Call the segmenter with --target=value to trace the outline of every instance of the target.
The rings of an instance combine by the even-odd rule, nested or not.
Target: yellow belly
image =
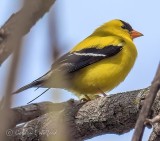
[[[73,74],[73,79],[71,80],[72,88],[70,88],[70,91],[74,92],[77,96],[89,94],[96,94],[100,93],[99,89],[100,89],[105,92],[111,90],[124,80],[127,75],[133,66],[136,58],[137,54],[136,48],[134,46],[130,51],[128,47],[124,47],[121,52],[114,56],[113,57],[107,58],[96,63],[86,67]]]

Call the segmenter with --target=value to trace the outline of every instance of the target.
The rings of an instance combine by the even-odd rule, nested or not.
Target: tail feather
[[[34,81],[20,88],[11,94],[16,94],[28,89],[33,87],[37,87],[41,85],[42,84],[42,80],[39,81],[37,80]]]

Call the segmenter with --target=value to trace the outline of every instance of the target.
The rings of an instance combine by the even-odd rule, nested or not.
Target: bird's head
[[[120,36],[132,39],[133,41],[133,39],[138,37],[143,36],[143,34],[133,29],[129,23],[128,25],[128,23],[121,20],[115,19],[117,20],[112,20],[104,24],[98,28],[97,28],[93,34],[102,36],[113,35]]]

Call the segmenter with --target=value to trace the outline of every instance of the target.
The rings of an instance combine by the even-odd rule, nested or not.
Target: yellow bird
[[[18,93],[32,87],[55,88],[60,88],[65,89],[72,92],[81,99],[84,98],[89,100],[94,98],[101,93],[110,91],[123,81],[126,77],[130,71],[134,64],[137,56],[137,50],[133,42],[133,39],[144,35],[139,32],[135,31],[129,24],[121,20],[116,19],[108,22],[104,24],[95,30],[92,34],[75,46],[72,50],[65,54],[54,62],[51,68],[51,70],[41,77],[37,79],[29,84],[19,89],[13,93]]]

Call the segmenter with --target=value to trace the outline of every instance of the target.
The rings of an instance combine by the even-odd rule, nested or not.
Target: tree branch
[[[8,20],[0,29],[0,65],[4,62],[13,51],[15,48],[12,47],[15,46],[20,42],[20,41],[22,37],[23,36],[28,33],[33,25],[48,11],[51,6],[55,1],[56,0],[45,0],[45,3],[44,0],[27,0],[24,5],[22,9],[18,12],[12,15]],[[15,41],[14,44],[10,44],[13,40]]]
[[[11,140],[23,140],[21,139],[28,140],[45,140],[49,138],[55,139],[58,134],[62,136],[64,131],[67,132],[67,139],[71,141],[79,141],[91,138],[100,135],[110,133],[118,134],[122,134],[127,132],[134,128],[138,115],[139,111],[145,98],[148,94],[149,90],[147,87],[146,89],[139,90],[122,93],[115,94],[108,97],[103,97],[90,101],[86,103],[81,103],[78,101],[74,101],[72,100],[67,102],[54,104],[49,103],[49,107],[51,108],[47,113],[42,110],[45,106],[42,108],[34,108],[37,109],[32,111],[39,113],[41,113],[36,116],[25,118],[23,111],[19,121],[16,121],[17,124],[26,121],[26,123],[20,125],[10,130],[12,131],[12,135],[8,135]],[[154,103],[151,115],[151,117],[155,116],[156,114],[160,112],[160,106],[159,97],[157,97]],[[67,127],[64,129],[59,128],[60,123],[64,122]],[[27,106],[30,107],[39,107],[32,104]],[[40,103],[35,105],[48,104]],[[58,108],[56,107],[60,108],[58,110],[54,110]]]
[[[153,130],[149,138],[149,141],[159,141],[160,139],[160,123],[156,123],[153,127]]]
[[[145,101],[144,102],[144,103],[141,110],[140,115],[137,121],[135,126],[135,130],[133,136],[132,141],[141,141],[143,136],[145,125],[144,126],[145,121],[147,118],[148,114],[149,114],[153,103],[160,88],[160,65],[159,63],[157,71],[151,86],[150,89],[150,91]]]

